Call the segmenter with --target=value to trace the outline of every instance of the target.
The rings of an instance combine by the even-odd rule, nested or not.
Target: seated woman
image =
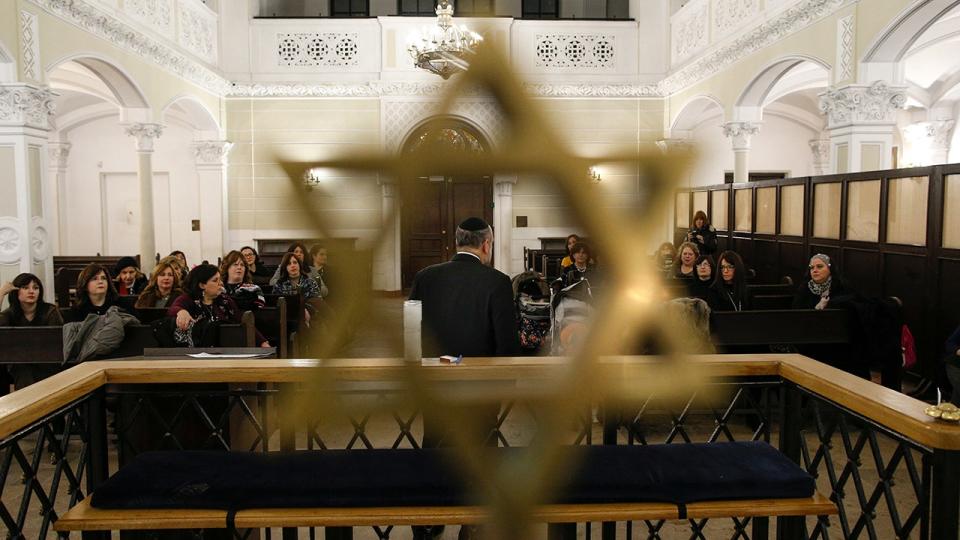
[[[199,345],[198,338],[202,341],[202,337],[194,334],[194,328],[198,322],[216,322],[239,323],[242,313],[233,300],[223,290],[221,277],[217,267],[209,264],[200,264],[189,272],[184,294],[178,297],[168,311],[168,316],[174,317],[176,326],[174,338],[177,342],[189,346]],[[262,348],[270,346],[265,338],[257,331],[257,342]]]
[[[23,273],[15,277],[13,281],[0,285],[0,302],[6,296],[10,306],[0,313],[0,326],[7,327],[40,326],[62,326],[64,322],[59,309],[54,305],[43,301],[44,290],[42,283],[37,276],[29,273]],[[37,364],[17,363],[9,366],[15,388],[20,389],[52,375],[60,371],[60,366],[56,364]]]
[[[310,248],[310,253],[313,264],[313,277],[319,286],[321,299],[327,299],[329,292],[328,286],[327,262],[328,255],[326,247],[321,244],[315,244]]]
[[[242,254],[238,251],[230,251],[224,258],[219,269],[225,291],[234,301],[241,311],[255,310],[266,306],[265,298],[260,287],[252,283],[251,274]]]
[[[826,309],[831,302],[836,303],[852,299],[855,294],[844,280],[833,274],[830,257],[824,254],[815,254],[809,261],[809,269],[810,279],[799,288],[795,294],[792,304],[793,309],[815,309],[819,310]]]
[[[740,256],[735,251],[725,251],[720,255],[717,266],[719,270],[713,284],[709,290],[708,303],[712,311],[742,311],[750,309],[747,282],[746,268]]]
[[[120,296],[134,296],[138,295],[143,291],[147,284],[147,279],[141,272],[138,263],[134,257],[122,257],[114,267],[112,275],[113,275],[117,291]]]
[[[135,308],[168,308],[177,297],[183,294],[180,279],[180,267],[175,258],[168,257],[158,263],[146,287],[139,296],[135,304]]]
[[[712,256],[708,255],[700,255],[694,263],[696,275],[694,279],[687,280],[686,282],[690,296],[707,300],[710,295],[710,288],[714,279],[714,262]]]
[[[180,279],[181,283],[185,283],[190,267],[188,266],[186,258],[184,252],[177,250],[173,250],[167,257],[174,257],[178,260],[181,270],[181,275]]]
[[[681,244],[679,251],[679,258],[673,268],[673,278],[677,279],[692,280],[696,278],[695,267],[695,263],[700,254],[696,244],[689,242],[685,242]]]
[[[279,268],[280,276],[274,288],[274,294],[289,295],[301,294],[305,305],[304,321],[309,325],[311,318],[323,304],[317,282],[302,273],[300,261],[293,252],[288,252],[283,257]]]
[[[673,244],[669,242],[663,242],[654,254],[656,268],[660,271],[665,278],[669,278],[673,269],[675,259],[677,258],[677,253]]]
[[[592,262],[592,253],[589,245],[584,242],[579,242],[571,248],[570,252],[573,258],[573,264],[567,267],[563,272],[561,276],[563,287],[567,287],[584,279],[591,280],[591,285],[598,285],[598,277],[596,267]]]
[[[566,239],[566,245],[567,255],[561,260],[560,265],[562,271],[574,264],[572,256],[572,249],[574,245],[580,242],[580,237],[576,234],[570,234]]]
[[[308,277],[312,277],[312,270],[308,261],[306,261],[307,251],[305,245],[301,242],[293,242],[288,248],[287,253],[293,253],[299,261],[301,274]],[[281,263],[276,270],[270,280],[270,285],[276,285],[277,281],[279,280],[281,271],[285,264]]]
[[[104,315],[109,308],[115,306],[119,297],[118,293],[109,277],[107,269],[101,265],[93,263],[83,269],[79,275],[76,290],[76,299],[75,304],[71,310],[72,314],[70,318],[73,322],[83,321],[89,314]],[[116,306],[122,311],[122,307]]]
[[[717,236],[716,231],[707,218],[706,213],[699,209],[695,214],[693,219],[694,225],[688,232],[686,236],[686,241],[696,244],[700,253],[710,255],[716,252],[717,248]]]
[[[239,250],[249,270],[251,278],[256,277],[269,278],[274,274],[267,269],[261,261],[258,252],[253,248],[249,246],[244,246]]]

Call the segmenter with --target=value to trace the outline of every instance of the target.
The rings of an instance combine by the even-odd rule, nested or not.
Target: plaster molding
[[[731,139],[734,151],[741,151],[750,149],[752,135],[753,136],[758,134],[760,125],[754,122],[726,122],[722,127],[724,136]]]
[[[665,139],[661,139],[654,142],[661,152],[665,154],[676,152],[688,152],[693,150],[695,145],[693,141],[689,139],[679,138],[669,138]]]
[[[25,77],[32,80],[37,81],[41,81],[41,75],[39,65],[40,60],[39,41],[39,27],[36,15],[26,10],[21,10],[20,15],[21,47],[23,72]]]
[[[496,182],[494,185],[497,198],[498,197],[512,197],[514,182],[505,181],[503,182]]]
[[[14,264],[20,262],[23,237],[21,229],[21,223],[19,219],[14,217],[4,216],[0,218],[0,264]]]
[[[807,142],[812,153],[812,158],[813,170],[815,175],[822,175],[827,174],[830,162],[830,150],[831,144],[829,139],[814,139]]]
[[[855,56],[855,37],[856,29],[854,15],[849,15],[838,20],[837,25],[837,50],[836,67],[834,73],[834,82],[848,80],[852,78],[854,74]]]
[[[32,233],[30,238],[31,246],[31,252],[34,263],[40,263],[48,259],[50,255],[49,250],[49,236],[47,232],[45,224],[42,218],[34,216],[31,221]]]
[[[255,97],[438,97],[444,93],[445,83],[410,82],[376,82],[346,84],[330,83],[249,83],[235,84],[226,92],[226,97],[248,98]],[[651,98],[664,97],[657,85],[629,84],[562,84],[528,83],[523,86],[534,97],[558,97],[587,98],[594,97]],[[470,96],[486,95],[482,88],[467,89],[463,95]]]
[[[905,138],[914,144],[923,144],[935,151],[948,151],[950,146],[950,135],[955,124],[954,120],[936,120],[913,123],[903,128]]]
[[[873,124],[895,124],[897,111],[904,108],[907,99],[905,87],[893,87],[882,81],[876,81],[870,85],[849,85],[839,88],[829,88],[820,95],[819,107],[821,112],[827,115],[829,129],[852,125]]]
[[[671,95],[694,85],[725,69],[732,64],[783,38],[833,14],[854,0],[799,0],[796,5],[784,10],[770,19],[758,25],[741,36],[712,51],[703,55],[695,61],[674,72],[659,84],[662,95]]]
[[[217,95],[225,95],[231,87],[230,82],[214,71],[156,39],[147,35],[117,17],[110,11],[96,5],[87,0],[25,0],[30,3],[57,17],[101,38],[126,51],[141,57],[158,66]]]
[[[50,166],[60,170],[66,170],[68,166],[68,160],[72,144],[67,142],[54,142],[50,141],[47,146]]]
[[[135,123],[125,126],[125,133],[135,139],[136,148],[138,152],[146,153],[153,152],[155,140],[161,136],[163,128],[162,125],[154,123]]]
[[[25,126],[45,130],[52,128],[55,111],[54,93],[48,88],[16,83],[18,84],[0,84],[0,125]]]
[[[223,166],[227,164],[227,158],[230,151],[235,143],[223,140],[210,140],[208,141],[198,141],[193,146],[194,154],[197,165],[206,165]]]

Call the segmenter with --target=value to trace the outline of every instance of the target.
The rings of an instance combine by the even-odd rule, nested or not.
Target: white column
[[[734,183],[749,182],[749,152],[751,145],[751,137],[759,133],[759,124],[754,122],[729,122],[722,125],[724,135],[731,139],[732,146],[734,153]]]
[[[381,188],[381,232],[383,239],[376,247],[374,266],[373,286],[374,290],[391,291],[401,291],[401,267],[399,213],[396,212],[397,206],[397,186],[394,182],[382,179],[379,181]]]
[[[156,251],[155,232],[155,223],[153,207],[153,175],[152,158],[155,140],[160,137],[163,128],[160,124],[152,123],[134,123],[127,126],[126,133],[135,139],[136,148],[138,155],[138,177],[140,190],[140,244],[141,270],[148,275],[154,267]]]
[[[233,143],[223,140],[197,141],[193,147],[195,156],[198,181],[198,191],[200,206],[201,259],[206,260],[213,264],[225,254],[225,248],[228,244],[227,234],[228,230],[227,220],[228,216],[227,197],[227,158]]]
[[[910,124],[904,127],[902,137],[904,144],[903,161],[902,166],[908,167],[917,166],[926,166],[947,163],[952,131],[955,123],[953,120],[933,120]]]
[[[19,83],[11,84],[0,84],[0,160],[13,167],[0,173],[0,280],[7,281],[22,272],[32,272],[44,282],[48,302],[53,296],[53,280],[48,227],[50,209],[44,198],[47,154],[46,146],[54,108],[53,95],[49,88]]]
[[[870,170],[888,169],[892,167],[892,151],[896,126],[897,112],[905,106],[906,100],[905,88],[891,86],[882,80],[869,85],[856,84],[830,89],[820,95],[820,111],[827,115],[830,144],[831,173],[849,173]]]
[[[818,176],[828,174],[830,163],[830,146],[831,144],[829,139],[813,139],[808,142],[812,155],[812,174]]]
[[[494,256],[494,262],[495,268],[510,276],[513,276],[512,259],[512,252],[513,208],[512,189],[517,180],[517,175],[499,175],[494,175],[494,211],[493,228],[495,233]]]
[[[50,189],[48,200],[50,201],[49,223],[51,224],[51,246],[55,248],[59,254],[65,254],[67,250],[68,225],[67,214],[66,179],[70,149],[72,145],[67,142],[58,142],[50,141],[48,145],[49,181],[47,185]]]

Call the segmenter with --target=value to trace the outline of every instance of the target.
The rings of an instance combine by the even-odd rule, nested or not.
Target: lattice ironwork
[[[85,476],[89,447],[83,410],[86,399],[82,399],[36,422],[29,427],[8,437],[0,443],[0,519],[7,531],[7,538],[46,538],[53,535],[52,524],[60,514],[85,497]]]
[[[839,513],[836,519],[842,538],[849,539],[867,538],[871,539],[925,537],[927,506],[932,451],[817,396],[805,393],[804,422],[802,445],[803,466],[817,481],[822,490],[837,504]],[[810,538],[827,537],[818,523],[806,536]],[[910,489],[893,490],[897,479],[909,480]]]

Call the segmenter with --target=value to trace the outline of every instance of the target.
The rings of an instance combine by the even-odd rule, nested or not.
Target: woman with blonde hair
[[[156,265],[147,285],[136,301],[134,308],[168,308],[177,297],[183,294],[180,279],[181,270],[178,259],[174,257],[166,257]]]
[[[225,291],[235,302],[242,311],[259,309],[265,306],[265,298],[260,287],[252,283],[252,274],[241,251],[232,250],[223,258],[219,270]]]
[[[691,242],[683,242],[680,246],[678,252],[678,258],[674,264],[672,277],[679,279],[694,280],[697,276],[695,266],[696,261],[700,255],[697,245]]]

